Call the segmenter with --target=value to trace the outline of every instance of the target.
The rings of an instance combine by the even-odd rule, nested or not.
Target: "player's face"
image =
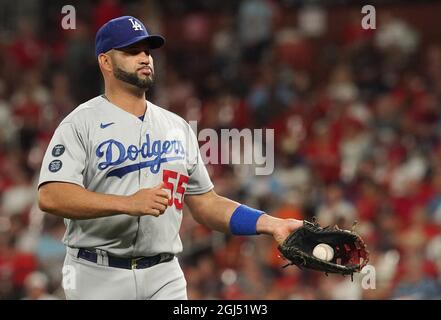
[[[113,75],[118,79],[142,89],[147,89],[152,85],[154,77],[154,72],[153,59],[150,54],[150,50],[147,44],[140,42],[142,43],[137,43],[131,46],[116,50],[115,51],[112,58],[113,71]]]

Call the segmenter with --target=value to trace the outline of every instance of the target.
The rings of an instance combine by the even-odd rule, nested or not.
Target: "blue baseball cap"
[[[95,52],[97,57],[100,53],[104,53],[112,49],[123,48],[143,40],[147,41],[151,49],[155,49],[161,47],[165,42],[164,36],[156,35],[150,35],[141,21],[131,16],[122,16],[111,20],[104,24],[97,32],[95,42]]]

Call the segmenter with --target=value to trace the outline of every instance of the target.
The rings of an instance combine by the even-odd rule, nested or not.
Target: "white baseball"
[[[332,247],[327,244],[323,243],[319,243],[313,250],[313,254],[316,258],[327,261],[331,261],[333,259],[334,255],[334,251]]]

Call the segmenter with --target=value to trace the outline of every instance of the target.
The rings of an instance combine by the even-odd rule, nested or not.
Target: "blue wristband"
[[[245,205],[239,205],[233,213],[230,220],[229,227],[230,225],[230,230],[233,235],[256,235],[257,233],[256,228],[257,220],[264,212],[249,207]]]

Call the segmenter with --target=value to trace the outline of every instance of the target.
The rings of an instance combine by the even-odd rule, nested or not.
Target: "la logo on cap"
[[[132,27],[135,31],[142,30],[142,28],[141,24],[137,23],[139,22],[135,20],[134,22],[133,18],[129,18],[130,22],[131,20],[132,26]]]

